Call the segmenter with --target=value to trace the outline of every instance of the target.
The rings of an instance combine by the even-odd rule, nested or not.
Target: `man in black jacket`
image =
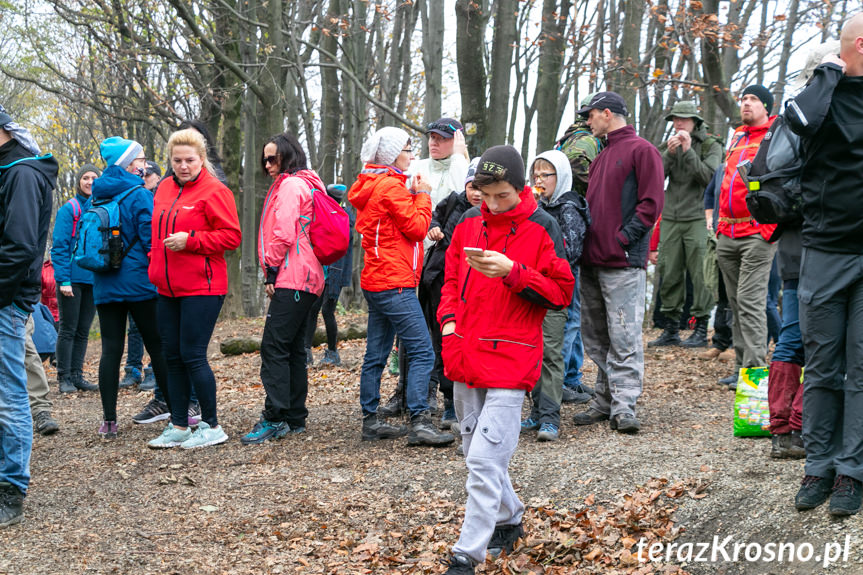
[[[805,139],[807,152],[801,182],[804,213],[802,236],[803,249],[798,293],[805,358],[802,435],[806,452],[805,476],[795,500],[797,510],[811,509],[830,499],[830,513],[839,516],[857,513],[860,508],[863,483],[863,372],[863,219],[859,216],[863,201],[863,16],[861,12],[844,24],[840,40],[840,56],[828,55],[816,69],[807,87],[790,103],[785,115],[791,129]]]
[[[29,463],[33,434],[26,383],[25,358],[25,324],[36,303],[40,300],[42,259],[46,244],[52,205],[52,192],[55,187],[58,167],[51,155],[40,156],[39,149],[28,132],[16,124],[0,105],[0,414],[0,487],[0,528],[20,522],[23,516],[22,505],[30,480]]]

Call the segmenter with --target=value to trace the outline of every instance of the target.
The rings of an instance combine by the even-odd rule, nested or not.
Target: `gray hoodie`
[[[556,174],[556,186],[553,195],[547,200],[544,198],[540,198],[540,202],[545,206],[554,205],[557,200],[565,193],[572,190],[572,170],[567,156],[562,152],[558,150],[549,150],[538,155],[531,164],[530,177],[530,182],[532,186],[536,184],[533,178],[533,166],[537,159],[544,159],[554,166]]]

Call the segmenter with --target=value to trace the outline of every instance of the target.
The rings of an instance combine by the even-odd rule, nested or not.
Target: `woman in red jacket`
[[[452,434],[439,432],[431,422],[427,398],[430,375],[434,362],[434,354],[428,329],[415,291],[421,277],[423,254],[423,240],[427,234],[431,217],[430,185],[419,175],[415,176],[411,189],[407,189],[405,173],[413,157],[409,136],[404,130],[387,126],[377,131],[363,146],[362,158],[367,163],[348,193],[349,200],[357,209],[356,230],[361,234],[364,257],[361,286],[369,307],[366,348],[360,380],[360,398],[363,414],[362,440],[387,439],[404,435],[408,430],[378,420],[377,412],[380,396],[380,379],[396,334],[404,345],[410,364],[407,379],[407,405],[411,415],[411,428],[408,443],[415,445],[445,445],[455,440]]]
[[[173,133],[166,146],[174,175],[162,181],[155,194],[152,224],[152,248],[150,252],[149,278],[158,290],[158,320],[163,349],[168,368],[168,400],[171,410],[171,421],[161,436],[149,442],[149,446],[155,448],[181,447],[194,448],[222,443],[229,438],[218,424],[216,409],[216,381],[206,357],[207,346],[227,292],[228,282],[224,252],[240,246],[241,232],[232,192],[214,177],[203,136],[195,130],[185,129]],[[187,409],[191,386],[195,389],[202,410],[202,420],[194,434],[189,430]]]

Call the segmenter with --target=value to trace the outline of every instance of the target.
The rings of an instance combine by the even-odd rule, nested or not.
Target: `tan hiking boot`
[[[729,348],[719,353],[718,359],[724,361],[736,361],[736,354],[734,348]]]
[[[703,351],[698,354],[698,358],[704,360],[713,360],[717,358],[723,352],[715,347],[711,347]]]

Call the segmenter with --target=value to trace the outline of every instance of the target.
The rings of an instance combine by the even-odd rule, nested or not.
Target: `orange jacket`
[[[364,265],[361,277],[361,287],[365,290],[376,292],[399,288],[413,288],[417,286],[421,275],[423,259],[423,241],[428,231],[432,213],[431,199],[427,193],[411,193],[405,186],[406,176],[392,167],[367,164],[348,193],[348,199],[357,210],[356,230],[362,235],[362,245],[364,252]]]
[[[767,242],[776,228],[776,224],[760,224],[752,219],[745,201],[747,189],[737,170],[737,165],[745,160],[752,160],[755,156],[759,146],[776,116],[771,116],[766,124],[759,126],[742,126],[736,129],[731,139],[731,144],[726,154],[725,169],[721,185],[719,201],[719,219],[717,233],[733,238],[739,238],[760,234]]]

